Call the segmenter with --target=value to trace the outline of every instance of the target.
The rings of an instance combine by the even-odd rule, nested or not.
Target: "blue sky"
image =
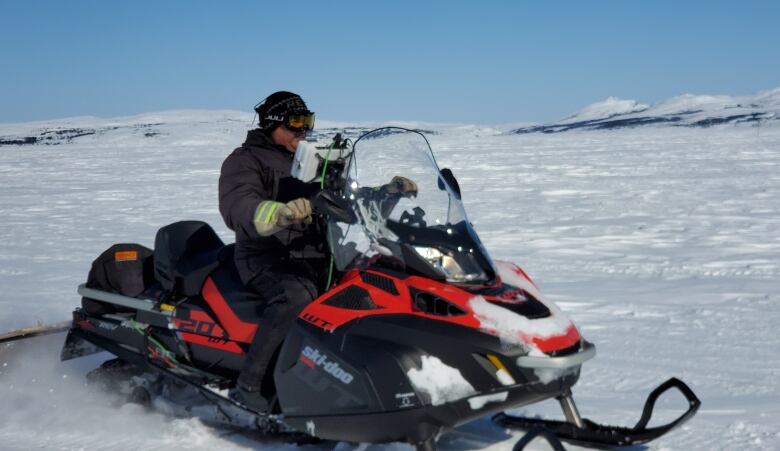
[[[370,120],[416,120],[438,122],[495,123],[556,120],[609,95],[652,103],[683,93],[744,95],[780,86],[780,1],[612,1],[350,2],[174,1],[0,0],[0,59],[0,123],[85,115],[106,117],[182,108],[247,110],[272,91],[283,89],[300,93],[320,119],[353,121]]]

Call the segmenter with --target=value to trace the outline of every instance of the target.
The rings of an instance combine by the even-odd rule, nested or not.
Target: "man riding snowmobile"
[[[279,90],[254,107],[259,119],[259,128],[249,131],[245,142],[224,160],[219,181],[219,208],[226,225],[236,233],[235,263],[242,282],[263,297],[266,303],[259,324],[259,333],[254,338],[237,382],[237,389],[234,393],[237,400],[260,411],[265,411],[275,391],[268,370],[272,366],[274,353],[281,344],[295,318],[324,289],[325,259],[324,247],[326,243],[325,228],[319,218],[313,218],[309,199],[320,190],[320,183],[305,183],[291,176],[292,161],[299,144],[314,125],[314,114],[298,94]],[[413,182],[402,177],[395,177],[392,182],[376,192],[412,192],[416,190]]]
[[[249,131],[245,142],[224,160],[219,181],[219,210],[227,226],[236,233],[235,262],[240,278],[246,286],[263,295],[267,303],[258,326],[261,332],[255,336],[239,378],[237,398],[243,403],[262,411],[267,409],[267,400],[273,393],[267,383],[265,392],[261,394],[262,380],[272,359],[274,350],[281,344],[289,326],[302,309],[318,295],[318,276],[322,271],[325,256],[322,249],[325,238],[319,223],[312,220],[309,199],[317,190],[316,184],[306,184],[289,176],[295,150],[307,131],[313,127],[314,116],[299,95],[281,90],[271,95],[255,107],[259,120],[259,128]]]

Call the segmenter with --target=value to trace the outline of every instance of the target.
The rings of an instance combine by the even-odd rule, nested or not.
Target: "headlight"
[[[486,279],[486,274],[479,266],[475,260],[471,250],[459,250],[451,255],[443,253],[438,249],[427,247],[419,247],[415,246],[414,248],[417,253],[431,265],[434,269],[443,274],[448,282],[459,283],[466,283]]]

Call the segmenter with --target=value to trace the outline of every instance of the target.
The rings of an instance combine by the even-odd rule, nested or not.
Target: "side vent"
[[[399,292],[396,287],[392,279],[377,274],[366,272],[360,272],[360,276],[362,281],[377,288],[382,290],[395,296],[399,295]]]
[[[457,316],[467,314],[464,310],[444,299],[431,293],[411,288],[410,290],[413,302],[414,309],[433,315],[442,316]]]
[[[324,305],[352,310],[371,310],[380,308],[373,302],[367,290],[356,286],[348,286],[348,287],[340,291],[321,303]]]
[[[551,314],[550,310],[541,302],[524,290],[519,290],[519,293],[511,300],[506,298],[502,299],[501,298],[487,299],[490,303],[507,309],[513,312],[523,316],[529,319],[539,319],[549,317]]]

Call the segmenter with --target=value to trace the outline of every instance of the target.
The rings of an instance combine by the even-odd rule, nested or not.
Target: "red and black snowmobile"
[[[88,283],[79,287],[83,306],[76,309],[61,359],[69,359],[104,350],[116,355],[95,374],[122,374],[126,383],[121,387],[135,399],[180,415],[198,415],[214,421],[296,439],[304,436],[347,442],[409,442],[421,449],[433,449],[439,433],[489,414],[505,426],[534,430],[518,443],[517,450],[536,435],[544,435],[559,448],[558,438],[591,445],[622,446],[650,441],[694,416],[700,402],[685,384],[673,378],[651,393],[639,423],[633,428],[602,426],[580,417],[569,390],[578,380],[581,364],[595,355],[595,347],[581,336],[574,324],[553,304],[546,300],[529,276],[514,264],[492,261],[467,219],[457,182],[448,169],[439,170],[424,134],[400,128],[381,128],[361,136],[347,149],[296,155],[297,166],[315,166],[324,190],[313,199],[314,211],[327,218],[334,284],[300,314],[278,353],[272,376],[277,395],[268,412],[255,412],[227,397],[242,365],[264,305],[261,294],[249,292],[239,280],[233,262],[233,245],[225,245],[207,224],[193,220],[175,223],[158,230],[153,251],[136,244],[116,244],[95,261]],[[689,409],[676,420],[659,427],[647,428],[656,398],[670,388],[678,388],[689,402]],[[551,398],[559,399],[566,421],[518,418],[501,412]],[[388,196],[387,190],[377,189],[398,174],[416,182],[416,196]]]

